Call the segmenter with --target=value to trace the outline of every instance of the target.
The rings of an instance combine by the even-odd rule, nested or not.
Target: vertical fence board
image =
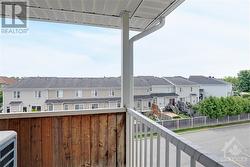
[[[62,118],[60,117],[55,117],[51,120],[53,121],[52,124],[52,131],[53,137],[52,135],[53,139],[52,141],[53,145],[53,167],[62,167],[62,162],[61,157],[62,151],[61,153],[61,148],[63,148],[62,145]]]
[[[41,129],[42,135],[41,133],[42,141],[42,166],[44,167],[48,167],[53,166],[53,155],[52,138],[52,118],[43,118],[42,121],[42,131]]]
[[[109,167],[113,166],[112,167],[116,165],[116,150],[117,152],[116,147],[116,130],[117,132],[116,123],[116,114],[109,114],[108,117],[108,142],[107,140],[108,144],[108,165]]]
[[[125,126],[126,128],[125,122],[126,122],[125,120],[126,118],[124,113],[120,114],[117,114],[117,166],[122,167],[126,166],[125,165],[126,154],[125,149],[126,145],[125,147]]]
[[[31,144],[31,153],[30,151],[31,157],[31,166],[34,167],[41,167],[42,165],[42,161],[41,144],[41,118],[34,118],[30,120],[31,128],[31,136],[30,140]]]
[[[8,124],[9,120],[7,119],[2,119],[4,120],[0,120],[0,130],[8,130]]]
[[[72,116],[72,121],[71,119],[72,123],[71,125],[72,129],[72,165],[73,167],[77,167],[81,166],[81,147],[82,149],[81,140],[81,116]]]
[[[12,130],[16,132],[17,134],[17,149],[19,149],[21,145],[20,144],[20,136],[21,136],[19,132],[19,119],[10,119],[8,123],[8,130]],[[17,165],[20,166],[21,157],[21,153],[19,152],[17,152]]]
[[[71,117],[69,116],[65,117],[62,117],[62,135],[63,149],[60,151],[62,151],[62,155],[61,159],[63,164],[63,166],[67,167],[71,167],[72,166],[71,161],[72,163],[71,146],[72,139],[71,130]]]
[[[100,163],[103,167],[107,166],[108,161],[107,158],[108,153],[107,152],[107,134],[108,130],[107,123],[107,115],[105,114],[103,114],[99,116],[99,165]]]
[[[99,142],[98,144],[99,140],[99,117],[98,115],[95,115],[91,116],[91,166],[98,166],[100,165],[98,159],[99,161]]]
[[[20,136],[19,143],[20,141],[20,148],[18,148],[18,152],[22,151],[21,155],[20,156],[21,161],[20,159],[19,163],[20,167],[24,167],[31,166],[30,161],[31,163],[31,158],[30,149],[31,151],[30,145],[31,147],[30,136],[31,138],[30,132],[31,128],[30,127],[30,119],[20,119],[20,131],[19,131],[21,135]]]
[[[81,133],[82,135],[81,139],[82,137],[81,143],[82,141],[81,153],[82,151],[81,161],[82,161],[81,163],[83,167],[89,167],[91,164],[91,151],[90,153],[91,145],[91,135],[90,137],[91,133],[90,134],[91,127],[91,123],[90,125],[91,121],[90,116],[82,116]]]

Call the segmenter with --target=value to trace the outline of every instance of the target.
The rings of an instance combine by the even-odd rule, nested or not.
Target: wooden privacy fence
[[[99,113],[84,115],[70,115],[58,116],[61,114],[54,116],[38,116],[25,118],[23,114],[21,118],[13,118],[12,114],[10,118],[5,117],[8,114],[0,115],[0,130],[13,130],[17,132],[18,136],[18,167],[68,167],[105,166],[125,166],[125,127],[126,117],[125,113],[118,110],[117,112],[107,113]]]

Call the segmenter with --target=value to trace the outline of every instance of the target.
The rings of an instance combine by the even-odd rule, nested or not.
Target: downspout
[[[134,51],[133,46],[134,46],[134,42],[152,33],[158,30],[164,26],[165,24],[165,18],[160,18],[158,24],[136,35],[129,39],[130,58],[131,60],[129,61],[133,64],[133,55]],[[131,106],[134,106],[134,89],[130,90],[132,91],[131,93],[132,97],[130,97],[131,101],[130,100]],[[133,68],[134,70],[133,66],[130,68],[130,72],[132,75],[133,77]],[[131,82],[132,82],[131,85],[134,85],[134,77]]]
[[[165,24],[165,18],[160,18],[159,21],[160,22],[156,25],[148,29],[147,29],[144,31],[136,35],[129,40],[130,44],[134,45],[133,44],[134,42],[154,32],[158,30],[164,26]]]

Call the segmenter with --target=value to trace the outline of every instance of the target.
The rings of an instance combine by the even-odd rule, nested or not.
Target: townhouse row
[[[21,112],[44,111],[78,110],[86,109],[107,108],[112,108],[121,107],[121,88],[120,77],[88,78],[68,78],[46,77],[29,77],[18,80],[15,84],[3,87],[3,112],[9,113],[10,112]],[[151,76],[140,76],[134,78],[134,108],[138,111],[145,111],[150,110],[152,103],[156,103],[161,109],[170,104],[174,105],[179,101],[195,104],[205,97],[210,95],[204,90],[204,86],[198,83],[183,77],[166,77],[162,78]],[[227,96],[231,95],[231,92],[229,84],[210,77],[209,79],[219,83],[213,84],[209,83],[207,86],[220,86],[219,90],[224,92],[220,96]],[[225,90],[221,89],[225,87]]]

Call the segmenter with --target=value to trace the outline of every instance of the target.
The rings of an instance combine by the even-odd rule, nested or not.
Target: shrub
[[[192,108],[197,111],[203,115],[207,116],[211,118],[219,118],[224,117],[228,115],[230,116],[233,115],[237,115],[243,113],[250,113],[250,99],[248,98],[243,98],[239,96],[234,96],[236,97],[228,97],[224,98],[224,97],[219,98],[215,97],[210,97],[200,102]]]

